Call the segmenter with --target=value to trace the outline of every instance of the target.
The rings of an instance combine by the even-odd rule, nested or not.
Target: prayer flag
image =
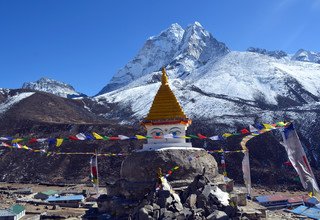
[[[35,138],[31,138],[28,143],[31,144],[38,142],[37,141],[37,139]]]
[[[17,143],[23,141],[23,139],[21,138],[16,138],[18,139],[14,139],[13,138],[12,143]]]
[[[19,148],[19,149],[23,147],[21,145],[17,143],[13,143],[12,147],[13,146],[15,148]]]
[[[102,140],[104,138],[102,136],[94,132],[92,133],[94,137],[94,138],[98,140]]]
[[[260,130],[264,129],[264,126],[258,123],[256,123],[255,126],[258,130]]]
[[[249,125],[249,129],[251,133],[255,133],[258,132],[258,129],[251,125]]]
[[[74,140],[75,141],[80,140],[75,136],[69,136],[69,138],[68,136],[69,140]]]
[[[121,140],[125,140],[130,139],[128,136],[120,135],[118,135],[119,139]]]
[[[139,135],[135,135],[138,140],[147,139],[145,136]]]
[[[246,134],[251,133],[246,129],[245,128],[241,130],[241,134]]]
[[[214,140],[220,140],[220,138],[217,134],[216,136],[209,137],[209,139]]]
[[[98,184],[99,184],[98,179],[98,170],[97,155],[93,156],[92,155],[90,162],[91,173],[90,177],[91,175],[91,180],[93,184],[95,189],[96,189],[98,195],[99,191]]]
[[[86,140],[86,138],[87,138],[85,134],[81,133],[77,134],[76,137],[80,140]]]
[[[269,130],[274,129],[276,128],[269,124],[263,124],[266,129],[271,129]]]
[[[251,175],[250,166],[249,157],[249,153],[250,152],[246,151],[245,150],[244,155],[242,162],[242,165],[243,177],[245,184],[247,188],[247,192],[250,197],[251,193]]]
[[[206,139],[207,137],[199,133],[197,134],[199,139]]]
[[[282,134],[284,142],[283,146],[284,146],[287,152],[290,162],[297,172],[300,178],[300,180],[304,188],[309,190],[309,192],[318,193],[316,194],[320,193],[319,188],[311,168],[306,156],[306,155],[301,143],[293,125],[293,123],[292,123],[282,131]]]
[[[12,138],[8,137],[0,137],[1,142],[2,141],[5,141],[12,140]]]
[[[37,142],[41,142],[40,143],[47,141],[47,138],[37,138]]]
[[[230,133],[224,133],[222,136],[225,138],[227,138],[233,135]]]
[[[280,127],[284,127],[286,124],[283,122],[277,122],[276,125]]]
[[[111,139],[107,136],[103,136],[103,140],[108,140]]]
[[[56,141],[56,146],[59,147],[62,145],[64,139],[60,138],[57,138]]]
[[[95,140],[93,136],[90,134],[85,134],[86,136],[86,140]]]

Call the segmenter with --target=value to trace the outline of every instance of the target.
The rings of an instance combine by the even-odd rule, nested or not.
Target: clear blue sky
[[[230,49],[243,51],[252,46],[273,50],[281,49],[292,54],[301,48],[320,52],[320,0],[201,0],[197,1],[187,0],[81,0],[0,0],[0,88],[16,88],[21,87],[23,82],[34,81],[44,76],[68,83],[74,86],[76,90],[92,96],[102,89],[116,72],[128,62],[138,51],[149,36],[156,35],[173,23],[179,23],[183,28],[197,20],[219,40],[227,44]]]

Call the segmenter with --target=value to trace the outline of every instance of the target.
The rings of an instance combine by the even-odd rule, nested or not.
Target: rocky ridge
[[[41,91],[57,95],[58,96],[66,98],[74,98],[85,97],[87,96],[83,94],[76,91],[75,90],[71,85],[58,81],[52,79],[46,78],[43,77],[38,80],[34,82],[27,82],[23,84],[22,89],[30,89],[38,91]]]

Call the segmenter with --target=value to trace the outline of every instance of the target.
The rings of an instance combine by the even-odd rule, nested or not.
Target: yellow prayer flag
[[[263,124],[263,126],[267,129],[274,129],[275,127],[269,124]]]
[[[94,137],[98,140],[102,140],[104,138],[98,134],[94,132],[92,133]]]
[[[61,146],[64,140],[64,139],[59,138],[57,139],[56,140],[56,146],[59,147]]]
[[[185,136],[180,136],[180,138],[191,139],[191,137]]]
[[[19,138],[15,139],[14,140],[13,138],[12,143],[17,143],[23,141],[23,139]]]
[[[135,135],[137,139],[141,140],[142,139],[147,139],[147,137],[140,135]]]
[[[230,137],[231,136],[233,135],[230,133],[224,133],[222,136],[226,138]]]
[[[179,166],[176,166],[172,169],[175,170],[179,169]]]
[[[284,127],[286,124],[285,123],[281,121],[282,122],[277,122],[276,125],[279,126]]]
[[[22,147],[22,148],[28,150],[29,148],[25,145],[23,146]]]

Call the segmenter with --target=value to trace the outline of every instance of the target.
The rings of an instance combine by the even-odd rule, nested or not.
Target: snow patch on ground
[[[8,110],[14,105],[24,99],[34,94],[34,92],[24,92],[26,93],[21,93],[8,98],[5,103],[0,104],[0,114],[2,114],[6,112]]]

